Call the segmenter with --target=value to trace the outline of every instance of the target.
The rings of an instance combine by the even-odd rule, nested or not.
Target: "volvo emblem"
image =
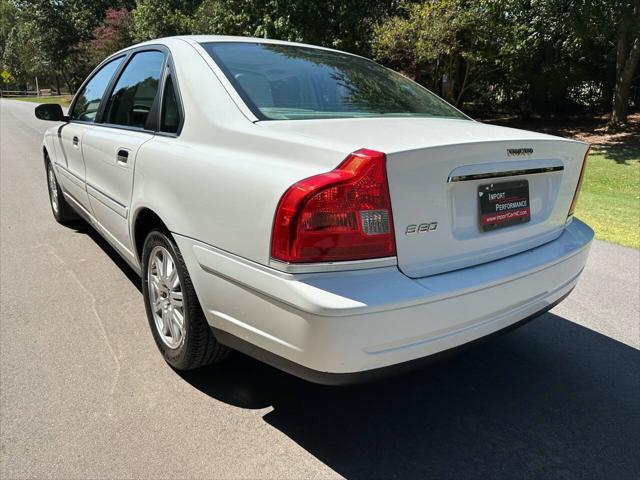
[[[533,148],[510,148],[508,149],[507,150],[508,156],[528,156],[532,154],[533,154]]]

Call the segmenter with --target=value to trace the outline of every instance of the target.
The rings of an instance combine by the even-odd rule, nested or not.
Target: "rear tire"
[[[62,190],[57,180],[51,161],[47,158],[46,167],[47,182],[50,202],[53,215],[57,222],[64,225],[79,219],[79,217],[73,209],[68,203],[65,198]]]
[[[168,232],[153,229],[146,238],[142,254],[142,286],[146,312],[154,339],[166,362],[177,370],[189,370],[205,366],[222,360],[228,356],[230,349],[217,341],[207,322],[197,297],[180,251]]]

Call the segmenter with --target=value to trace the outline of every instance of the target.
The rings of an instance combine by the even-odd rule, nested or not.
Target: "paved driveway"
[[[82,223],[68,229],[55,223],[49,210],[40,144],[46,123],[32,118],[33,104],[4,100],[0,102],[0,282],[0,478],[262,478],[580,478],[640,479],[640,413],[639,252],[596,241],[580,285],[569,299],[548,314],[522,328],[427,369],[403,377],[364,386],[332,388],[308,384],[238,354],[222,365],[180,376],[164,364],[149,333],[138,280],[104,241]]]

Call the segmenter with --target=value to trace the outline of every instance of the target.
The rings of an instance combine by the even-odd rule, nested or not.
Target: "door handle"
[[[78,146],[79,142],[79,140],[77,136],[74,136],[72,140],[74,146]]]
[[[126,164],[128,161],[128,157],[129,153],[127,150],[121,149],[117,151],[117,161],[120,163]]]

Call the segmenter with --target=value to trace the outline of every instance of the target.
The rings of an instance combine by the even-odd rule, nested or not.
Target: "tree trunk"
[[[439,91],[440,81],[440,74],[439,61],[436,61],[436,63],[431,76],[432,81],[431,82],[431,91],[435,92],[437,95]]]
[[[611,68],[607,68],[602,88],[601,97],[598,103],[598,113],[606,113],[610,111],[612,107],[612,102],[614,90],[616,74],[615,71],[615,65],[612,65]]]
[[[461,86],[456,99],[455,104],[456,107],[460,107],[461,105],[464,94],[466,92],[468,84],[468,80],[471,67],[471,61],[467,59],[465,67],[464,74]]]
[[[61,69],[60,72],[62,76],[65,83],[66,84],[70,94],[74,94],[71,82],[64,69]]]
[[[446,74],[446,82],[444,86],[446,87],[446,91],[443,92],[445,100],[451,103],[455,102],[454,94],[456,81],[457,71],[456,60],[451,56],[449,59]]]
[[[631,49],[624,48],[625,41],[620,38],[617,56],[617,64],[616,68],[617,72],[613,98],[613,106],[612,115],[610,123],[613,127],[626,122],[630,89],[633,78],[640,60],[640,37],[636,37],[633,42]]]
[[[635,0],[633,8],[633,12],[629,16],[625,17],[618,33],[618,39],[616,53],[616,74],[611,119],[609,124],[612,129],[626,122],[631,84],[640,61],[640,0]]]

